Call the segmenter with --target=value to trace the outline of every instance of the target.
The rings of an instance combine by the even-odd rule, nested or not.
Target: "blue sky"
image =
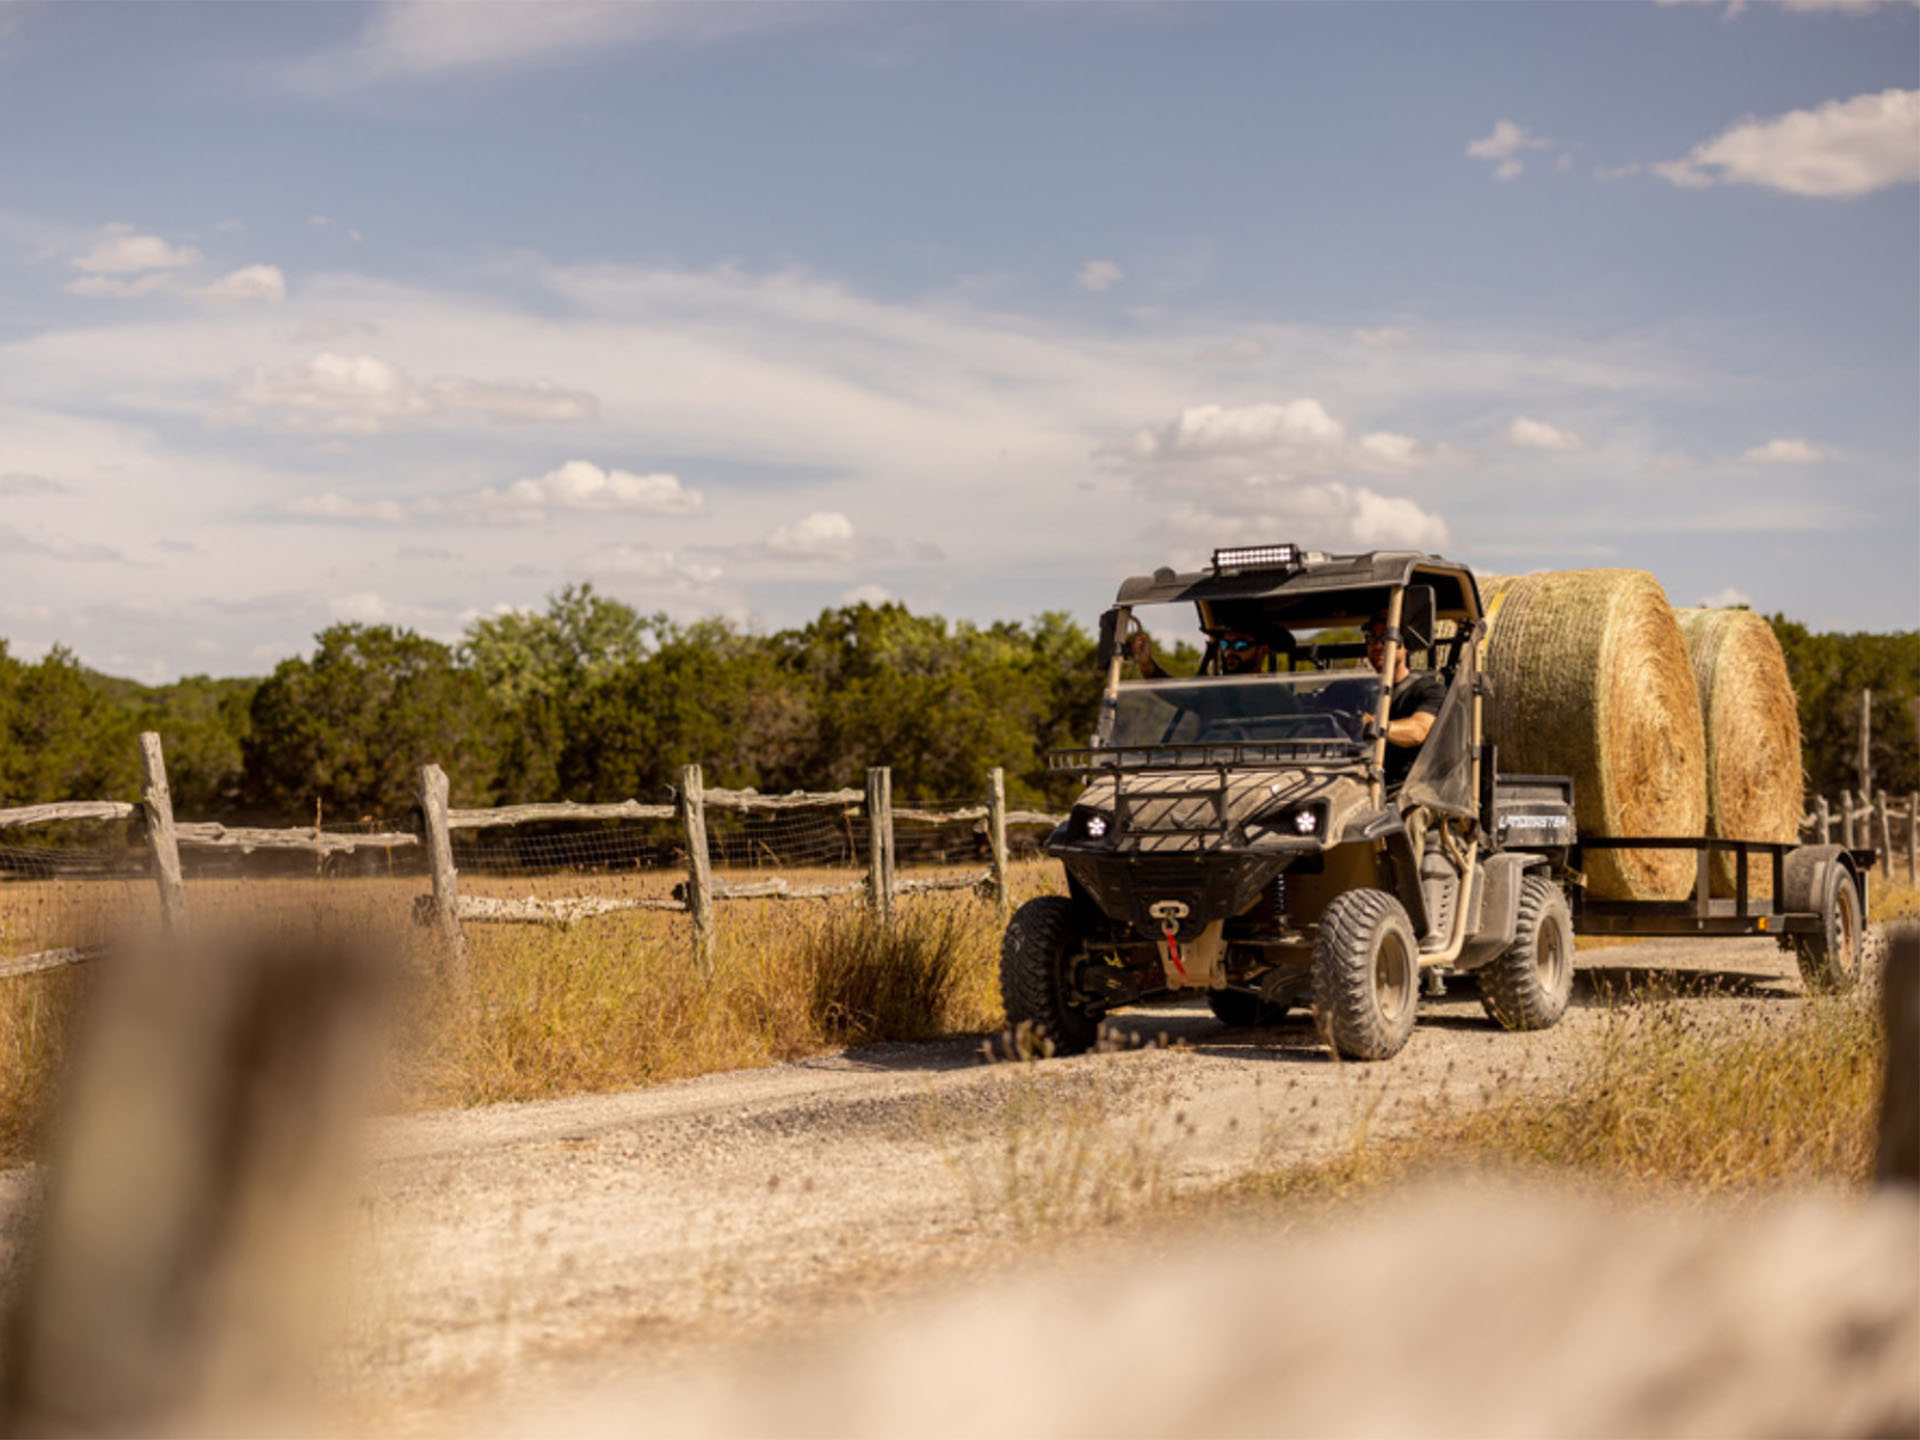
[[[79,6],[0,0],[0,631],[22,655],[65,640],[92,664],[142,677],[263,671],[334,619],[393,621],[450,639],[475,617],[585,579],[642,607],[780,626],[850,597],[887,597],[983,621],[1063,607],[1091,619],[1120,576],[1245,540],[1434,548],[1494,571],[1595,564],[1650,568],[1678,603],[1741,600],[1837,629],[1920,625],[1920,9],[1911,4],[597,6]]]

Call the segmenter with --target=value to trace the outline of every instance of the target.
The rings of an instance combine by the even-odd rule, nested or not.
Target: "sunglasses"
[[[1242,653],[1255,649],[1264,648],[1264,643],[1245,637],[1222,638],[1220,643],[1224,650],[1235,653]]]

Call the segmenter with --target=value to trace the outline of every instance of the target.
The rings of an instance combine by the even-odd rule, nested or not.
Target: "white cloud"
[[[349,319],[334,317],[322,317],[303,323],[292,332],[290,338],[296,342],[324,344],[359,334],[371,335],[380,333],[381,328],[378,323],[362,319]]]
[[[1849,198],[1920,179],[1920,90],[1891,89],[1763,120],[1750,117],[1714,139],[1697,146],[1684,159],[1650,167],[1659,175],[1682,188],[1701,188],[1717,184],[1750,184],[1817,198]]]
[[[1173,539],[1203,551],[1237,541],[1287,541],[1334,552],[1403,548],[1440,552],[1451,543],[1446,521],[1409,499],[1386,496],[1368,488],[1337,482],[1292,484],[1261,490],[1245,508],[1178,507],[1168,516],[1163,530]]]
[[[722,5],[712,6],[582,3],[577,0],[546,0],[539,4],[498,4],[464,0],[390,0],[370,8],[362,31],[346,49],[309,58],[284,74],[288,85],[302,91],[343,92],[386,81],[526,68],[674,34],[696,40],[713,40],[793,23],[832,7]]]
[[[363,591],[327,600],[327,609],[333,620],[338,622],[415,627],[445,620],[444,612],[435,608],[419,606],[389,599],[376,592]]]
[[[1748,593],[1733,586],[1729,586],[1702,598],[1697,602],[1701,607],[1716,608],[1751,607],[1752,603],[1751,597]]]
[[[840,512],[815,512],[796,522],[778,526],[765,537],[762,543],[765,552],[780,558],[812,560],[844,560],[852,555],[856,531],[848,517]]]
[[[1305,397],[1291,401],[1232,407],[1209,404],[1188,407],[1163,427],[1138,429],[1119,449],[1126,459],[1141,466],[1204,464],[1219,467],[1244,467],[1248,462],[1294,475],[1321,475],[1352,471],[1407,470],[1421,460],[1418,443],[1406,436],[1387,432],[1371,433],[1355,441],[1317,398]]]
[[[257,264],[238,269],[199,290],[200,296],[211,301],[236,303],[257,302],[279,303],[286,299],[286,282],[282,272],[273,265]]]
[[[1523,447],[1562,451],[1581,450],[1584,442],[1578,434],[1550,423],[1526,417],[1517,417],[1508,428],[1506,436],[1509,443]]]
[[[404,523],[410,516],[409,508],[392,499],[358,500],[330,490],[315,495],[298,497],[285,502],[284,513],[305,518],[350,521],[375,521],[385,523]]]
[[[71,281],[63,288],[69,293],[89,298],[138,298],[171,286],[174,277],[166,271],[156,271],[128,278],[121,278],[105,275],[85,275]]]
[[[1742,458],[1751,461],[1773,464],[1800,465],[1817,463],[1825,458],[1825,451],[1801,438],[1776,438],[1745,451]]]
[[[878,608],[893,602],[895,598],[886,588],[877,584],[863,584],[844,591],[840,597],[841,604],[851,606],[868,605]]]
[[[607,576],[639,581],[707,586],[720,579],[724,572],[719,566],[687,559],[668,549],[643,547],[623,542],[596,548],[577,558],[568,567],[573,573],[591,576]]]
[[[1412,343],[1412,335],[1404,329],[1392,327],[1358,328],[1353,331],[1353,339],[1364,347],[1378,349],[1395,349],[1404,348]]]
[[[111,546],[55,534],[39,538],[27,535],[12,525],[0,524],[0,554],[22,555],[78,563],[101,563],[127,565],[132,563],[125,554]]]
[[[677,517],[697,516],[706,508],[703,493],[685,486],[677,476],[667,473],[636,474],[620,469],[607,470],[584,460],[573,460],[539,477],[516,481],[502,492],[487,489],[461,503],[486,514],[503,519],[538,522],[552,510],[612,512]]]
[[[1076,284],[1080,289],[1096,293],[1104,292],[1124,277],[1124,272],[1116,262],[1106,259],[1091,259],[1082,266],[1076,278]]]
[[[1497,161],[1495,179],[1509,180],[1524,172],[1522,154],[1529,150],[1554,148],[1556,142],[1534,135],[1523,126],[1503,118],[1497,122],[1489,134],[1468,144],[1465,153],[1470,157]]]
[[[102,236],[89,251],[71,260],[72,267],[89,275],[132,275],[150,271],[179,269],[198,263],[202,256],[190,246],[173,246],[159,236],[135,233],[127,225],[110,225],[104,229]]]
[[[1250,364],[1266,359],[1272,352],[1272,345],[1264,339],[1250,336],[1240,336],[1219,345],[1208,347],[1201,352],[1201,359],[1209,363]]]
[[[538,477],[517,480],[503,489],[487,488],[462,494],[422,496],[406,500],[390,498],[361,499],[327,491],[286,501],[280,513],[310,519],[397,524],[420,520],[447,521],[466,519],[503,524],[541,524],[554,512],[590,512],[689,518],[705,512],[705,496],[668,473],[635,474],[621,469],[604,469],[588,461],[574,459]]]
[[[256,365],[234,378],[224,404],[208,418],[217,427],[263,425],[296,433],[374,435],[446,418],[476,418],[495,423],[570,423],[592,419],[599,409],[595,396],[541,382],[485,382],[456,378],[436,378],[422,387],[397,366],[374,357],[322,353],[306,364],[273,372]]]

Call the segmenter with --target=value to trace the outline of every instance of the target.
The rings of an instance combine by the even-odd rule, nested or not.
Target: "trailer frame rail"
[[[1799,844],[1707,837],[1581,838],[1569,859],[1580,870],[1582,851],[1679,850],[1696,852],[1697,865],[1693,891],[1686,899],[1673,901],[1614,900],[1591,897],[1582,884],[1570,888],[1575,932],[1588,935],[1649,936],[1722,936],[1818,934],[1825,923],[1820,913],[1786,911],[1777,907],[1784,888],[1785,859]],[[1712,896],[1712,857],[1722,853],[1734,856],[1734,896]],[[1878,853],[1871,849],[1846,849],[1861,893],[1861,914],[1867,913],[1867,874]],[[1756,863],[1770,871],[1770,895],[1754,895],[1752,881]]]

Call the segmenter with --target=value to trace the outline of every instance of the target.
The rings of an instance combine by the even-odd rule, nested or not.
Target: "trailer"
[[[1808,988],[1831,993],[1849,990],[1858,980],[1868,901],[1869,873],[1877,857],[1876,850],[1827,845],[1798,845],[1709,837],[1636,837],[1632,838],[1583,838],[1570,850],[1567,893],[1576,934],[1630,938],[1768,936],[1795,953]],[[1582,853],[1601,850],[1691,851],[1698,855],[1694,887],[1687,899],[1673,901],[1613,900],[1589,896],[1580,875]],[[1733,896],[1713,896],[1711,878],[1713,857],[1730,854],[1734,862]],[[1756,894],[1755,874],[1769,875],[1768,895]]]

